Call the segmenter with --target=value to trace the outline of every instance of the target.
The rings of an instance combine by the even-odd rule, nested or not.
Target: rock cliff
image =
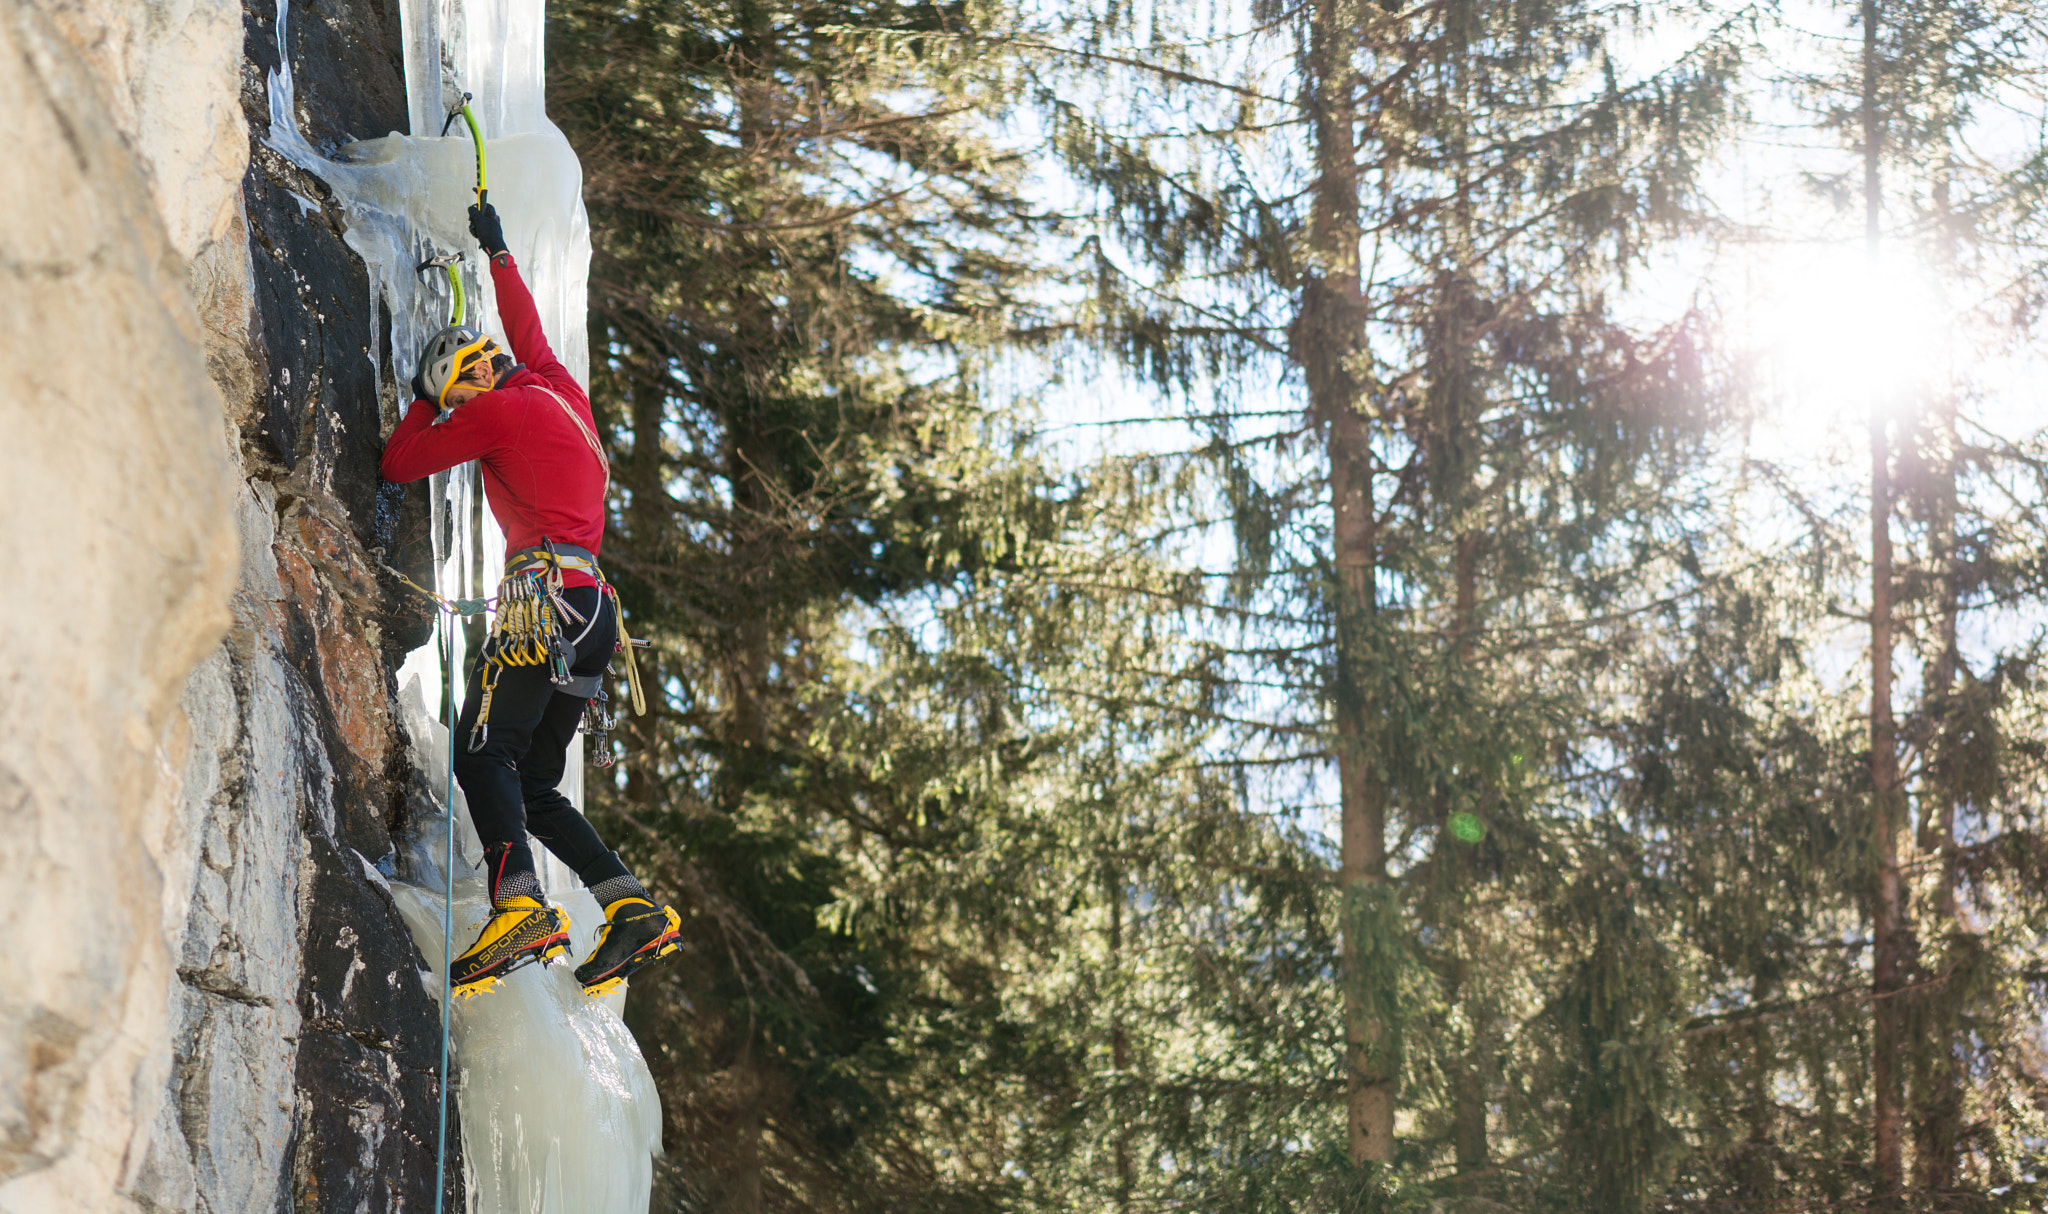
[[[15,161],[0,183],[0,501],[23,571],[0,613],[0,929],[8,943],[0,989],[0,1211],[431,1210],[440,1016],[385,884],[394,844],[425,795],[394,712],[397,664],[428,637],[432,617],[379,567],[425,572],[425,497],[381,484],[376,459],[398,404],[374,370],[387,336],[375,329],[365,268],[345,244],[325,187],[268,150],[264,75],[277,61],[275,0],[0,0],[0,111],[15,116]],[[326,146],[407,127],[397,10],[371,0],[333,0],[298,10],[289,30],[302,132]]]

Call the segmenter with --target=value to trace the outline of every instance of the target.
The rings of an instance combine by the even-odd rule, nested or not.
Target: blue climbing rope
[[[451,1034],[450,1013],[450,981],[452,970],[453,896],[455,852],[454,794],[455,790],[454,764],[456,716],[456,626],[459,616],[442,611],[444,626],[444,714],[446,721],[447,772],[444,813],[446,827],[444,851],[443,966],[441,973],[441,1008],[442,1016],[439,1071],[439,1106],[434,1214],[444,1214],[448,1115],[448,1077]],[[435,574],[437,591],[442,584],[443,564],[437,559]]]

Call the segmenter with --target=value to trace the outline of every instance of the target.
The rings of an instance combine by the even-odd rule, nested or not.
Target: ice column
[[[289,0],[279,0],[277,30],[282,68],[269,80],[270,146],[329,183],[348,219],[347,241],[369,267],[372,315],[381,307],[391,319],[390,364],[378,370],[404,386],[421,343],[450,318],[445,283],[421,283],[412,270],[428,254],[463,251],[470,325],[495,328],[495,300],[465,220],[474,185],[474,153],[461,121],[442,139],[443,105],[467,90],[486,139],[490,193],[557,355],[586,384],[589,358],[585,314],[590,249],[578,158],[544,111],[543,0],[402,0],[410,130],[323,153],[298,131],[286,35]],[[495,991],[454,1006],[454,1086],[460,1108],[470,1209],[485,1214],[644,1214],[648,1206],[652,1157],[659,1149],[660,1109],[649,1071],[616,1010],[583,996],[567,965],[523,969]],[[456,951],[461,951],[487,911],[478,840],[458,803],[458,855],[443,855],[443,829],[426,823],[406,849],[393,895],[431,968],[441,966],[441,876],[452,862],[456,873]],[[438,574],[450,597],[476,597],[494,583],[502,568],[503,537],[478,502],[473,469],[436,477],[436,523],[453,522],[456,540]],[[440,661],[431,644],[409,659],[400,677],[416,760],[431,772],[446,773],[448,738],[428,707],[441,699]],[[579,883],[536,844],[548,892],[571,913],[576,956],[586,955],[602,915]],[[581,763],[572,761],[566,792],[581,804]],[[437,994],[442,974],[421,975]]]

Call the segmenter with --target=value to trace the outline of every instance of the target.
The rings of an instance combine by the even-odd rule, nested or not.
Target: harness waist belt
[[[598,568],[596,555],[588,550],[569,544],[555,544],[552,553],[545,547],[531,547],[516,551],[507,558],[506,569],[508,574],[551,564],[563,569],[577,569],[596,572]]]

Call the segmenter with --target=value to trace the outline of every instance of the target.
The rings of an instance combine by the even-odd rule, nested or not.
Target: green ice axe
[[[445,270],[453,297],[453,312],[450,326],[459,326],[464,323],[466,308],[465,296],[459,271],[462,258],[460,253],[449,253],[436,256],[430,256],[416,266],[416,273],[423,274],[430,269],[439,268]]]
[[[468,104],[473,94],[464,91],[461,104],[447,115],[441,136],[445,137],[457,117],[464,120],[472,136],[477,162],[477,183],[475,191],[479,208],[485,205],[487,196],[486,154],[480,129]],[[453,299],[453,313],[450,326],[463,325],[466,312],[465,297],[458,268],[462,259],[458,252],[425,258],[416,268],[416,273],[423,273],[432,268],[441,268],[446,272]]]
[[[475,149],[477,164],[477,183],[475,191],[479,208],[486,206],[487,190],[486,160],[484,142],[480,129],[468,104],[473,98],[472,94],[464,91],[462,103],[448,114],[441,134],[444,138],[457,117],[462,118],[469,129]]]

